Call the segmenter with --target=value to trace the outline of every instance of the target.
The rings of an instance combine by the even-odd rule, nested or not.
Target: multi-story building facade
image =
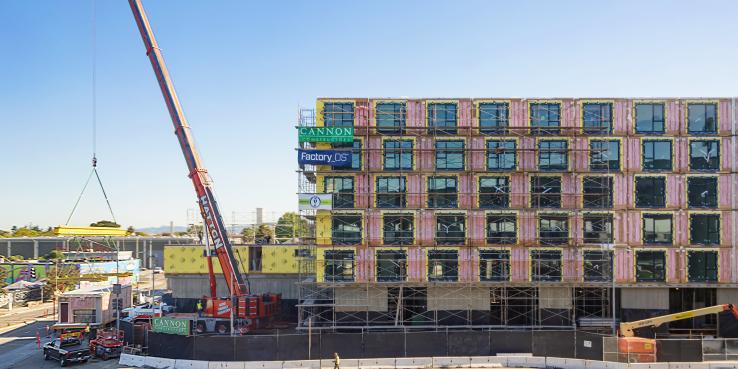
[[[305,212],[307,219],[314,221],[315,236],[306,252],[300,318],[316,327],[509,326],[552,327],[611,324],[613,316],[629,320],[653,314],[738,301],[736,262],[736,104],[734,98],[667,99],[337,99],[318,99],[314,119],[304,119],[300,125],[354,128],[353,143],[303,143],[303,148],[324,149],[341,148],[353,152],[351,167],[318,166],[301,168],[301,192],[333,193],[333,209]],[[714,327],[715,316],[682,324],[686,328]]]

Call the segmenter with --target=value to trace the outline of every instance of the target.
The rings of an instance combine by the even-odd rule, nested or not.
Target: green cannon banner
[[[182,319],[163,317],[154,317],[152,320],[153,331],[161,333],[181,335],[186,336],[190,335],[191,321],[187,319]]]
[[[354,134],[354,127],[298,127],[299,142],[353,142]]]

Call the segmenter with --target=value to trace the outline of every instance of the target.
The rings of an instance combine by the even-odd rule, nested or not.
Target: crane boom
[[[227,231],[214,196],[212,183],[206,170],[202,165],[191,134],[189,126],[183,112],[165,63],[142,5],[141,0],[128,0],[153,69],[163,96],[187,165],[188,171],[196,192],[200,210],[206,226],[206,237],[210,237],[223,272],[226,284],[232,296],[239,296],[249,293],[238,268],[230,242],[227,236]]]
[[[624,322],[620,324],[620,335],[624,337],[634,337],[634,329],[652,326],[653,327],[657,327],[662,324],[674,321],[681,320],[704,315],[719,313],[725,311],[730,311],[737,320],[738,318],[738,311],[733,304],[724,304],[702,308],[671,314],[649,318],[632,322]]]

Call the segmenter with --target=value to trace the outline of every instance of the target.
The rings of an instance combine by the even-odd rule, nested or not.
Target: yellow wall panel
[[[298,273],[298,263],[295,257],[297,246],[279,246],[275,247],[262,247],[262,272],[264,273],[285,274]]]
[[[324,122],[324,103],[325,102],[317,100],[319,101],[316,101],[316,111],[315,109],[316,115],[316,126],[319,127],[323,127],[325,123]]]
[[[316,216],[316,243],[319,245],[330,245],[332,241],[332,234],[331,225],[332,225],[330,212],[318,210]]]

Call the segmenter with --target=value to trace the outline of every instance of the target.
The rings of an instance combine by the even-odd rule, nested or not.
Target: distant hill
[[[143,232],[151,234],[155,234],[166,233],[170,232],[170,226],[166,225],[167,226],[149,227],[139,228],[135,228],[137,232],[138,231]],[[187,227],[183,226],[173,226],[174,232],[183,232],[187,230]]]

